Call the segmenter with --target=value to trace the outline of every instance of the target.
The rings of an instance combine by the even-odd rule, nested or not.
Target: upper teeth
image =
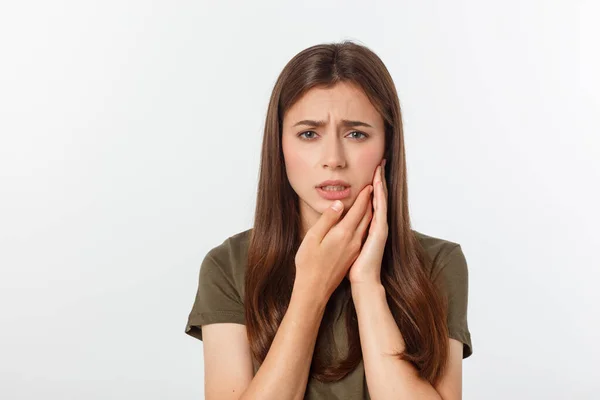
[[[322,189],[328,191],[338,190],[343,190],[347,187],[343,186],[323,186]]]

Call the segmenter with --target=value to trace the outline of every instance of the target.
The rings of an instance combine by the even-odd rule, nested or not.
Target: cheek
[[[286,138],[282,141],[282,150],[284,155],[286,167],[291,171],[297,172],[299,169],[302,174],[309,172],[305,169],[311,164],[312,157],[314,157],[316,153],[315,151],[311,151],[311,148],[297,143],[293,138]]]
[[[293,151],[285,151],[284,154],[286,169],[290,178],[300,175],[300,171],[302,170],[304,162],[302,158],[297,152]]]
[[[365,186],[371,183],[373,179],[375,171],[377,167],[381,161],[383,157],[383,152],[379,149],[370,149],[360,153],[357,157],[357,165],[362,166],[359,172],[360,176],[360,182]]]
[[[284,154],[285,163],[288,179],[294,188],[297,189],[303,185],[303,183],[311,178],[309,169],[310,161],[308,158],[311,154],[304,154],[300,149],[294,148],[294,146],[288,143],[283,145],[282,149]]]

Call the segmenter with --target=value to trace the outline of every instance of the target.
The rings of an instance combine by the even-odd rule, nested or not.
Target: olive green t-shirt
[[[244,280],[248,247],[251,229],[230,236],[221,244],[213,248],[207,253],[200,267],[198,290],[184,332],[202,341],[201,326],[214,323],[234,323],[245,324],[244,313]],[[448,320],[449,336],[463,343],[463,359],[472,355],[472,344],[467,322],[468,282],[468,273],[467,264],[460,245],[453,242],[433,237],[413,231],[433,261],[429,276],[434,282],[448,297]],[[309,377],[304,399],[317,400],[333,399],[356,400],[369,399],[363,361],[353,371],[337,382],[324,383]],[[343,304],[334,301],[334,336],[336,342],[343,350],[346,337],[346,330]],[[259,366],[254,363],[254,374]]]

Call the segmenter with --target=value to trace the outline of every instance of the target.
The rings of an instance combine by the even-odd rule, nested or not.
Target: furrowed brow
[[[302,120],[293,125],[293,127],[303,125],[314,127],[321,127],[325,125],[327,121],[306,120]],[[340,124],[345,127],[351,127],[362,126],[372,128],[373,126],[365,122],[353,120],[345,120],[345,119],[340,122]]]

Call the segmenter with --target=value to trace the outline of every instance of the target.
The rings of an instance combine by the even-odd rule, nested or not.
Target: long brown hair
[[[380,58],[365,46],[348,41],[311,46],[292,58],[283,69],[274,86],[267,111],[262,150],[254,224],[250,237],[245,282],[245,312],[248,337],[254,359],[260,363],[264,361],[290,301],[295,275],[295,254],[301,242],[299,206],[298,198],[287,178],[281,143],[283,115],[304,93],[314,87],[330,87],[341,81],[355,83],[363,90],[385,121],[385,152],[388,188],[388,221],[389,231],[382,264],[381,279],[391,311],[405,341],[406,350],[395,355],[410,362],[418,369],[421,377],[435,384],[443,373],[447,358],[448,338],[446,299],[438,292],[428,275],[426,265],[430,261],[411,228],[408,206],[408,198],[403,128],[399,100],[392,78]],[[362,357],[356,312],[347,280],[345,278],[329,300],[318,334],[310,372],[310,376],[320,381],[330,382],[342,379],[360,363]],[[331,305],[334,296],[341,296],[346,312],[346,326],[348,341],[347,357],[336,361],[332,356],[333,339]]]

